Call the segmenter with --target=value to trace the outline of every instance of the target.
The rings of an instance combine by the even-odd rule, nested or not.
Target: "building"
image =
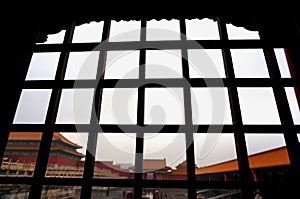
[[[252,174],[253,181],[276,182],[283,182],[289,179],[290,175],[289,167],[290,163],[288,156],[287,150],[285,146],[277,148],[254,154],[249,156],[249,162]],[[215,180],[220,181],[239,180],[238,163],[236,159],[232,160],[196,169],[196,175],[198,180],[211,180],[211,181]]]
[[[11,132],[9,138],[9,139],[4,156],[9,159],[13,162],[28,163],[35,163],[36,161],[42,135],[42,133],[30,132]],[[81,160],[84,156],[84,154],[78,152],[77,150],[83,148],[67,139],[59,132],[54,132],[51,147],[51,152],[48,161],[48,165],[54,165],[56,164],[70,166],[78,166]]]
[[[165,180],[169,178],[169,175],[171,171],[171,167],[167,166],[166,164],[166,160],[165,158],[163,159],[144,159],[143,162],[143,169],[142,171],[143,175],[143,179],[152,180]],[[135,170],[135,166],[133,166],[129,168],[129,178],[133,179],[134,177]]]
[[[35,132],[12,132],[9,137],[9,140],[6,149],[4,159],[5,162],[1,165],[1,170],[0,175],[19,175],[28,176],[32,175],[34,170],[42,134]],[[66,138],[59,132],[55,132],[53,136],[50,155],[48,161],[47,171],[46,175],[50,177],[60,177],[64,176],[75,177],[81,177],[83,173],[84,163],[82,159],[85,155],[76,151],[82,148],[82,146],[72,142]],[[111,161],[95,161],[95,170],[94,174],[95,178],[128,178],[128,168],[121,168],[121,165],[115,164]]]
[[[186,180],[187,178],[187,162],[185,159],[184,161],[177,165],[175,169],[172,169],[171,174],[170,172],[169,179],[172,180]],[[195,163],[195,170],[199,169],[198,168],[198,167]]]

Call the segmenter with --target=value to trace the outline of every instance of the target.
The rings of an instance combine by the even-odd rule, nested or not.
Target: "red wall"
[[[114,168],[114,166],[110,164],[106,164],[102,162],[98,161],[96,161],[95,164],[95,166],[101,169],[104,169],[109,170],[114,173],[118,173],[121,176],[129,177],[127,176],[129,175],[128,172],[125,171],[120,169]],[[84,166],[84,161],[81,161],[77,163],[79,164],[77,165]]]
[[[168,174],[168,178],[167,176],[168,180],[187,180],[187,176],[185,175],[176,175]]]
[[[66,165],[71,166],[77,166],[77,162],[76,160],[72,160],[68,159],[55,156],[50,156],[48,160],[48,164]],[[36,162],[37,157],[35,156],[20,156],[18,159],[20,163],[24,162],[25,163],[32,162]]]
[[[55,156],[50,156],[48,160],[48,164],[53,164],[64,165],[73,166],[77,166],[76,164],[76,160],[73,160],[59,157]]]
[[[21,163],[25,163],[32,162],[32,163],[36,162],[37,156],[21,156],[19,157],[18,158],[19,162]]]

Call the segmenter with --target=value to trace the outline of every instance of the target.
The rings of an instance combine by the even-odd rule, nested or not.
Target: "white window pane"
[[[234,137],[233,133],[228,134],[216,133],[208,133],[210,134],[204,133],[194,133],[195,155],[195,161],[198,167],[202,167],[212,165],[223,162],[236,159],[237,158],[236,153]]]
[[[94,51],[92,52],[70,52],[65,77],[66,80],[70,79],[74,80],[77,79],[95,79],[96,77],[97,70],[98,66],[99,53],[98,51]]]
[[[92,105],[93,99],[94,89],[63,89],[62,92],[56,122],[57,123],[84,124],[90,123],[91,112],[94,111]]]
[[[144,136],[144,159],[166,159],[166,165],[171,167],[174,169],[182,162],[186,160],[185,135],[184,133],[145,133]]]
[[[228,38],[231,39],[258,39],[260,38],[258,32],[259,31],[252,31],[248,30],[243,27],[238,27],[234,26],[231,24],[226,24],[228,34]]]
[[[47,168],[45,177],[60,178],[63,176],[82,177],[83,173],[84,157],[85,152],[86,154],[88,132],[65,132],[67,133],[54,132],[51,145],[51,149],[47,164]],[[58,172],[64,168],[72,168],[77,167],[76,171],[69,169],[62,171],[64,172]],[[74,143],[70,145],[66,146],[66,144],[60,142],[68,141]],[[61,147],[65,147],[62,151],[56,150]],[[64,153],[66,148],[68,150],[66,155]]]
[[[139,51],[137,50],[133,50],[131,51],[108,51],[107,54],[107,58],[105,75],[105,79],[134,79],[138,78],[139,72]]]
[[[267,66],[264,55],[262,49],[231,49],[231,52],[234,70],[235,72],[235,76],[238,78],[269,78],[269,75]]]
[[[282,78],[291,78],[291,77],[288,65],[285,54],[284,49],[280,48],[276,48],[278,49],[274,49],[277,61],[281,75]]]
[[[205,18],[205,19],[198,20],[200,19],[185,20],[186,24],[186,27],[187,39],[196,40],[218,40],[220,39],[219,35],[217,22],[214,21],[210,19]]]
[[[100,22],[91,22],[87,24],[83,24],[75,27],[73,38],[73,43],[79,43],[96,42],[100,42],[102,37],[103,26],[103,22],[102,21]]]
[[[111,20],[110,35],[109,41],[113,42],[126,41],[139,41],[140,39],[140,34],[141,22],[139,21],[118,21],[118,22],[113,20],[112,22]]]
[[[31,60],[27,74],[26,79],[27,80],[54,80],[57,68],[60,55],[60,53],[58,52],[52,52],[50,53],[34,53]]]
[[[35,123],[41,124],[45,122],[48,107],[52,90],[48,89],[24,89],[21,94],[20,99],[18,105],[13,123],[18,124],[32,124],[30,123],[37,124]]]
[[[132,166],[134,161],[135,155],[135,142],[136,142],[135,138],[136,133],[100,133],[99,132],[97,141],[96,156],[95,154],[96,161],[102,161],[103,164],[108,163],[112,161],[114,164],[118,164],[122,163],[124,167],[126,163],[128,166]],[[113,166],[108,164],[107,164],[107,166]]]
[[[107,88],[103,89],[103,90],[101,110],[100,120],[100,124],[136,124],[137,120],[137,89],[133,88]]]
[[[183,93],[183,88],[146,88],[145,93],[145,124],[185,124],[184,114]]]
[[[258,153],[276,148],[287,145],[285,143],[285,142],[283,134],[258,134],[254,133],[256,134],[245,134],[245,138],[247,146],[248,155],[252,155],[253,154]]]
[[[88,132],[61,132],[62,135],[69,140],[76,144],[80,146],[82,146],[82,148],[78,148],[76,151],[83,154],[86,154],[87,145],[88,137]],[[84,158],[83,156],[82,161]]]
[[[149,50],[147,51],[146,52],[146,78],[181,78],[182,76],[182,65],[181,50]]]
[[[152,21],[147,21],[147,27],[146,40],[179,40],[180,38],[180,30],[179,21],[177,20],[159,20],[161,21],[154,20],[150,20]]]
[[[294,124],[300,124],[300,108],[296,97],[295,92],[293,87],[289,87],[285,88],[286,93],[290,108],[291,113],[293,118]]]
[[[191,88],[192,96],[192,103],[193,123],[196,124],[232,124],[232,123],[229,100],[227,88]]]
[[[65,30],[61,30],[61,31],[55,34],[48,34],[47,36],[47,40],[43,43],[41,44],[59,44],[63,43],[64,38],[66,30],[65,32]],[[40,44],[42,43],[38,43],[36,44]]]
[[[190,77],[193,78],[225,78],[225,72],[221,50],[215,49],[194,49],[192,50],[188,50],[189,68]]]
[[[275,100],[273,92],[271,88],[238,88],[238,92],[241,110],[243,123],[246,124],[279,124],[281,123],[279,117]]]

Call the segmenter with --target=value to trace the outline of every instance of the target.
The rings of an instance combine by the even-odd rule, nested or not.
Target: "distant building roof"
[[[40,132],[11,132],[9,136],[9,140],[11,141],[14,140],[23,141],[21,140],[28,141],[40,141],[42,136],[42,133]],[[78,145],[77,144],[72,142],[66,138],[61,134],[58,132],[54,132],[53,137],[53,141],[59,140],[65,143],[78,149],[82,148],[82,146]]]
[[[169,168],[166,164],[166,160],[165,158],[163,159],[144,159],[143,162],[143,169],[144,171],[159,170],[168,170],[172,168],[170,166]],[[130,166],[130,169],[134,169],[135,167],[136,166],[132,166],[131,168]]]
[[[176,168],[178,170],[186,170],[187,166],[187,162],[185,159],[184,161],[177,165]],[[195,163],[195,168],[199,168],[198,167]]]
[[[171,173],[171,175],[187,175],[187,170],[172,170]]]
[[[290,164],[288,156],[286,147],[284,146],[282,147],[281,147],[262,152],[255,154],[249,156],[249,160],[250,168],[253,169],[265,168],[270,167],[283,166],[288,165]],[[238,171],[238,164],[237,160],[232,160],[224,162],[196,169],[196,175],[202,174],[217,173],[234,171]]]

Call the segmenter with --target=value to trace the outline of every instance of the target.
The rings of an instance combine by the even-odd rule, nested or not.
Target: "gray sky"
[[[163,123],[168,124],[184,124],[183,88],[147,88],[145,94],[145,124],[152,124]],[[192,88],[193,124],[232,124],[228,97],[226,88]],[[238,88],[243,122],[247,124],[280,124],[279,118],[273,93],[271,88]],[[136,123],[137,99],[137,89],[104,89],[100,122],[104,124],[113,124],[117,122],[124,124],[131,124]],[[198,167],[236,158],[233,134],[195,134],[195,156]],[[163,134],[151,133],[145,135],[145,158],[166,158],[168,165],[174,167],[185,159],[185,142],[183,132]],[[57,118],[57,123],[89,123],[94,89],[64,89],[62,95]],[[116,163],[134,163],[135,134],[129,133],[127,134],[99,134],[96,160],[112,160]],[[47,108],[51,92],[49,89],[27,89],[22,92],[14,123],[44,123]],[[182,74],[180,50],[146,51],[146,78],[181,78]],[[225,77],[221,50],[212,50],[199,49],[188,51],[191,78],[206,77]],[[265,78],[269,77],[262,49],[236,49],[231,50],[236,78],[255,77]],[[139,61],[139,51],[120,51],[108,52],[107,62],[106,79],[124,78],[138,78]],[[97,60],[100,52],[71,52],[68,63],[65,79],[95,79]],[[34,53],[26,79],[27,80],[54,80],[56,69],[60,53]],[[176,40],[180,39],[179,21],[175,20],[168,21],[164,20],[158,21],[152,20],[147,23],[147,40],[162,40],[169,39]],[[186,20],[188,39],[219,39],[216,22],[204,18],[204,20]],[[247,147],[250,154],[285,145],[283,135],[268,134],[260,135],[246,134]],[[111,25],[111,36],[110,41],[139,41],[140,21],[118,22],[113,21]],[[96,42],[101,40],[101,34],[103,23],[93,22],[76,27],[73,42]],[[258,39],[258,33],[227,24],[229,39]],[[293,88],[285,88],[295,124],[300,124],[300,115]],[[275,49],[282,77],[290,77],[283,49]],[[65,137],[83,146],[83,154],[87,141],[87,133],[62,133]],[[53,35],[49,35],[47,43],[62,43],[65,30]]]

